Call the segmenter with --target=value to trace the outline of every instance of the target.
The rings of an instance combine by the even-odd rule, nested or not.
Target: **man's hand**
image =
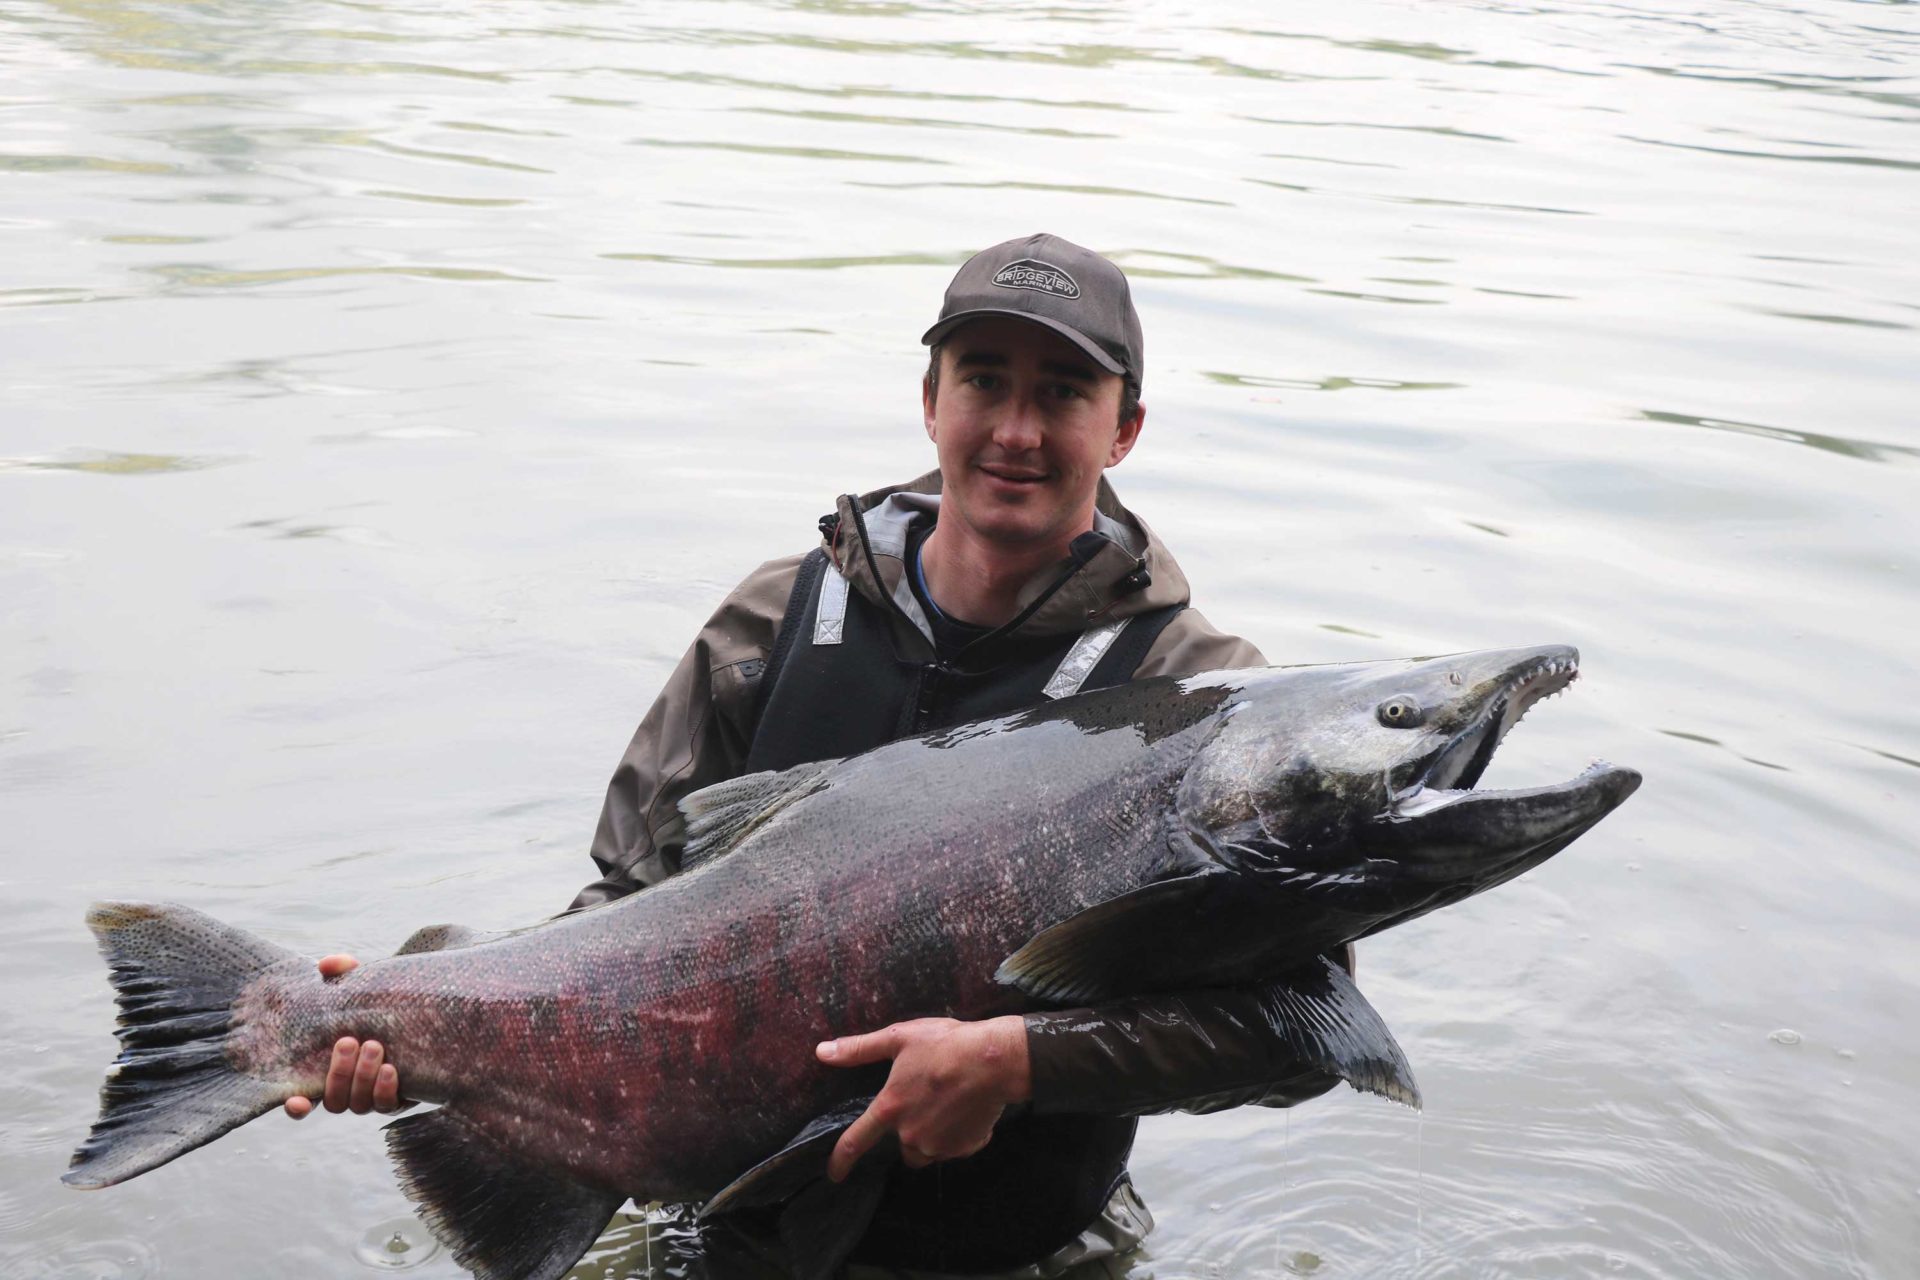
[[[1005,1106],[1029,1100],[1031,1083],[1024,1021],[1011,1015],[978,1022],[929,1017],[891,1025],[879,1031],[820,1043],[815,1051],[822,1063],[850,1068],[890,1059],[893,1064],[882,1092],[836,1143],[827,1174],[835,1182],[844,1180],[857,1160],[890,1131],[898,1134],[904,1163],[915,1168],[976,1153],[986,1145]]]
[[[369,1111],[392,1112],[401,1108],[396,1067],[384,1063],[384,1048],[379,1042],[370,1040],[363,1043],[349,1035],[336,1041],[324,1084],[324,1109],[335,1114],[349,1110],[358,1115]],[[333,980],[359,966],[352,955],[336,954],[320,959],[319,970],[324,979]],[[314,1111],[314,1099],[296,1095],[285,1102],[284,1109],[289,1118],[299,1120]]]

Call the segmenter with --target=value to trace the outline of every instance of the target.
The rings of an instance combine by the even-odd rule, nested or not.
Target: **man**
[[[729,595],[701,632],[638,729],[611,783],[591,852],[603,874],[569,908],[595,907],[675,874],[684,837],[678,802],[700,787],[749,772],[858,753],[893,739],[1136,678],[1263,663],[1252,644],[1216,631],[1187,604],[1187,582],[1165,547],[1113,494],[1102,474],[1127,456],[1141,436],[1142,335],[1124,274],[1107,259],[1053,236],[1039,235],[985,249],[960,268],[924,341],[932,351],[922,390],[924,423],[940,468],[906,485],[839,500],[814,551],[764,564]],[[817,1046],[820,1061],[844,1068],[891,1060],[886,1087],[835,1146],[828,1175],[837,1180],[890,1132],[902,1156],[855,1261],[963,1273],[1109,1274],[1152,1224],[1125,1176],[1137,1113],[1255,1103],[1290,1105],[1334,1083],[1290,1060],[1247,995],[1218,992],[983,1020],[918,1019]],[[392,1109],[400,1083],[378,1044],[341,1040],[325,1086],[328,1110]],[[343,972],[351,958],[328,957],[322,971]],[[287,1105],[296,1118],[312,1108],[299,1098]]]

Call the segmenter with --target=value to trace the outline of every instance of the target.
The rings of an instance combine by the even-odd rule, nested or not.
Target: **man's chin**
[[[1033,509],[1002,509],[979,513],[980,518],[970,521],[977,534],[986,540],[1010,548],[1032,548],[1061,538],[1063,526],[1059,520],[1050,517],[1055,513]]]

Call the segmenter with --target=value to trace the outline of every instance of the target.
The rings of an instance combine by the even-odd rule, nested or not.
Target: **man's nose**
[[[1043,416],[1039,406],[1031,395],[1023,394],[1010,398],[994,426],[993,441],[1000,449],[1010,452],[1024,452],[1039,448],[1043,437]]]

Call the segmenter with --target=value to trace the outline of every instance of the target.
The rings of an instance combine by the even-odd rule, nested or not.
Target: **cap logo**
[[[1000,269],[993,277],[992,284],[1004,288],[1032,290],[1071,300],[1079,298],[1081,291],[1076,281],[1064,271],[1053,265],[1036,259],[1022,258]]]

